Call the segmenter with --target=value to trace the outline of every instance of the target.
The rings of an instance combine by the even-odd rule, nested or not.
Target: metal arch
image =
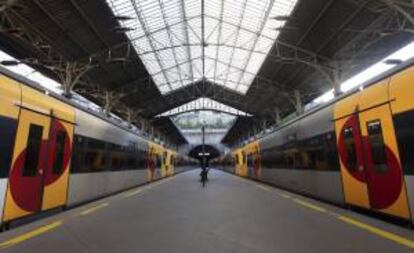
[[[141,27],[146,35],[151,38],[153,38],[152,35],[150,35],[146,26],[147,22],[145,21],[141,15],[140,11],[137,8],[136,4],[136,0],[130,0],[138,19],[139,19],[141,26]],[[155,58],[161,69],[162,70],[163,70],[163,62],[162,64],[161,60],[157,54],[154,54]],[[170,89],[172,89],[171,84],[170,86],[168,77],[164,71],[162,73],[167,83],[168,86],[169,84]],[[148,41],[150,45],[151,49],[155,51],[156,49],[153,43],[153,41],[154,40],[150,39]]]
[[[153,53],[176,48],[182,47],[184,46],[188,48],[192,46],[202,46],[202,44],[200,43],[186,43],[179,45],[175,45],[163,47],[155,50],[146,51],[140,52],[142,53],[137,53],[138,56],[140,56]],[[264,55],[268,55],[268,54],[262,51],[255,50],[240,46],[235,45],[231,45],[220,43],[208,43],[208,46],[225,47],[238,49],[244,51],[251,51],[255,53]],[[193,58],[192,60],[200,58],[201,57],[196,57],[198,58]]]
[[[268,19],[274,4],[275,0],[271,0],[270,5],[269,3],[268,8],[264,14],[263,18],[262,16],[262,21],[260,25],[260,27],[257,32],[256,35],[255,39],[253,43],[253,47],[254,49],[259,39],[259,35],[258,37],[257,34],[261,34],[265,26],[267,19]],[[247,66],[253,54],[254,53],[250,52],[243,65],[243,69],[247,68]],[[241,79],[242,79],[242,75],[240,75],[238,80],[237,83],[236,89],[239,87]]]
[[[209,111],[220,113],[224,113],[230,115],[238,117],[239,116],[244,116],[246,115],[234,113],[224,110],[209,108],[205,108],[203,109],[191,109],[180,111],[180,112],[163,115],[163,116],[174,117],[183,114],[192,112]]]

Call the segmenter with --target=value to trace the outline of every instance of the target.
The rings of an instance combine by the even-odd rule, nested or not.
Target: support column
[[[62,95],[68,98],[72,98],[72,92],[75,87],[78,83],[81,77],[90,70],[93,66],[90,64],[83,64],[76,62],[66,62],[63,67],[58,67],[54,68],[54,71],[57,72],[58,76],[60,77],[63,89],[63,93]]]
[[[112,108],[113,105],[112,104],[111,97],[109,93],[109,91],[105,91],[105,99],[104,110],[104,114],[108,117],[110,116],[110,112]]]
[[[341,76],[341,72],[339,68],[335,69],[337,70],[333,70],[332,77],[333,82],[334,96],[336,97],[341,95],[342,94],[341,87],[342,80]]]
[[[303,112],[303,107],[302,103],[301,94],[299,90],[294,90],[294,95],[295,107],[297,115],[301,115]]]
[[[128,128],[132,128],[133,114],[132,110],[129,108],[127,110],[127,118]]]
[[[275,113],[275,124],[278,125],[279,125],[281,121],[281,117],[280,110],[277,106],[274,111]]]
[[[267,121],[265,118],[262,122],[262,125],[261,125],[263,133],[265,134],[266,133],[267,125]]]

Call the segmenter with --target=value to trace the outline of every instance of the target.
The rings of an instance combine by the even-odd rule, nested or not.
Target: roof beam
[[[258,35],[262,34],[263,30],[268,19],[274,4],[275,0],[271,0],[263,17],[259,28],[257,32],[253,43],[253,47],[251,48],[255,48],[257,43],[258,42],[260,37]],[[245,61],[243,65],[243,69],[246,69],[248,65],[253,54],[252,52],[249,52],[249,54]],[[243,76],[244,75],[240,75],[238,80],[237,82],[236,89],[238,88],[240,83]]]
[[[153,42],[153,38],[151,34],[149,32],[146,25],[147,24],[146,20],[142,16],[140,11],[137,7],[137,5],[136,0],[130,0],[138,19],[139,19],[141,26],[146,36],[150,38],[148,41],[152,50],[154,51],[156,50],[155,46]],[[157,54],[154,54],[155,57],[157,62],[161,69],[161,70],[165,69],[164,68],[163,64],[160,58]],[[169,86],[172,91],[172,88],[169,82],[168,76],[166,75],[165,71],[162,71],[162,75],[164,76],[164,78]]]
[[[218,34],[217,39],[216,45],[220,44],[222,33],[222,22],[219,22]],[[222,0],[221,2],[220,15],[220,20],[223,20],[224,9],[224,5],[226,0]],[[216,81],[217,71],[217,61],[214,61],[214,82]],[[215,58],[218,59],[219,57],[219,48],[217,45]]]
[[[188,28],[190,25],[187,19],[187,15],[185,11],[185,1],[183,0],[181,0],[181,5],[180,5],[184,20],[185,24],[185,26],[182,26],[185,37],[186,40],[188,44],[190,44],[189,37]],[[192,64],[193,60],[191,55],[191,51],[189,46],[186,47],[187,51],[187,61],[185,61],[191,64],[188,64],[191,76],[191,79],[194,80],[194,74]]]
[[[245,0],[243,3],[242,12],[240,13],[239,20],[237,27],[237,31],[233,41],[233,46],[231,50],[230,59],[230,60],[227,65],[227,68],[225,80],[223,84],[226,85],[229,75],[230,65],[231,67],[234,57],[234,53],[236,45],[239,39],[239,35],[241,30],[241,26],[243,21],[247,5],[247,0]],[[243,75],[243,71],[239,78],[240,80]],[[255,43],[252,48],[253,50],[255,47]],[[261,30],[257,33],[260,34],[261,34]],[[238,87],[238,85],[236,85],[236,91]]]
[[[173,46],[173,42],[171,34],[171,30],[166,20],[167,18],[166,16],[163,2],[160,0],[158,0],[163,18],[163,22],[166,27],[168,38],[171,46],[172,44]],[[174,48],[170,51],[172,51],[174,58],[175,67],[177,68],[181,86],[184,86],[181,70],[180,66],[178,65],[177,56],[175,48]]]

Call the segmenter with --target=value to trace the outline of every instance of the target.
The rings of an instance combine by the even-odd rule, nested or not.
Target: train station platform
[[[208,184],[204,189],[198,181],[199,171],[193,170],[154,183],[127,191],[11,230],[0,234],[0,252],[32,253],[97,252],[101,253],[126,252],[248,252],[337,252],[411,252],[414,248],[414,231],[409,229],[347,210],[252,181],[247,180],[216,170],[211,170]]]

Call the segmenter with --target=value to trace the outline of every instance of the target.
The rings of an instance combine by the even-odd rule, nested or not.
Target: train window
[[[246,155],[247,157],[246,156],[247,163],[247,167],[249,168],[253,168],[254,165],[253,160],[253,156],[251,155]]]
[[[325,135],[325,155],[327,167],[328,170],[339,170],[338,150],[337,149],[335,134],[333,132]]]
[[[74,173],[82,172],[82,162],[84,159],[84,148],[85,144],[84,137],[79,135],[75,135],[74,137],[72,153],[71,166],[71,171]]]
[[[346,154],[346,167],[351,171],[356,171],[357,167],[357,156],[356,145],[354,137],[354,131],[352,127],[348,127],[343,130],[343,132],[344,142]]]
[[[15,140],[17,126],[17,122],[13,119],[0,116],[0,127],[1,131],[0,148],[1,153],[0,160],[0,178],[4,178],[8,176],[12,158],[13,147]]]
[[[146,159],[147,161],[146,157],[147,153],[144,151],[139,150],[137,154],[138,158],[136,159],[138,159],[137,164],[138,169],[146,169]]]
[[[161,167],[163,163],[162,162],[162,157],[159,155],[155,155],[156,159],[156,168],[160,168]]]
[[[106,151],[106,146],[105,142],[99,140],[91,139],[93,138],[88,138],[88,139],[85,152],[85,162],[84,166],[85,166],[82,170],[85,172],[87,172],[102,171],[106,169],[108,160],[107,157],[108,155]]]
[[[37,175],[37,169],[39,161],[42,143],[42,141],[43,127],[39,125],[34,124],[30,124],[26,150],[26,154],[25,159],[23,170],[23,176],[28,177],[32,177]]]
[[[57,133],[56,137],[56,141],[54,153],[52,173],[60,175],[63,171],[63,167],[65,147],[66,137],[66,132],[60,129]]]
[[[383,173],[387,171],[388,167],[387,163],[387,159],[385,150],[385,146],[383,137],[381,124],[380,120],[377,120],[373,121],[367,122],[367,126],[368,138],[369,143],[371,152],[371,157],[373,164],[375,170],[379,173]]]
[[[414,175],[414,133],[413,129],[414,123],[414,111],[409,111],[394,115],[394,123],[398,146],[399,151],[405,174],[408,175]]]

